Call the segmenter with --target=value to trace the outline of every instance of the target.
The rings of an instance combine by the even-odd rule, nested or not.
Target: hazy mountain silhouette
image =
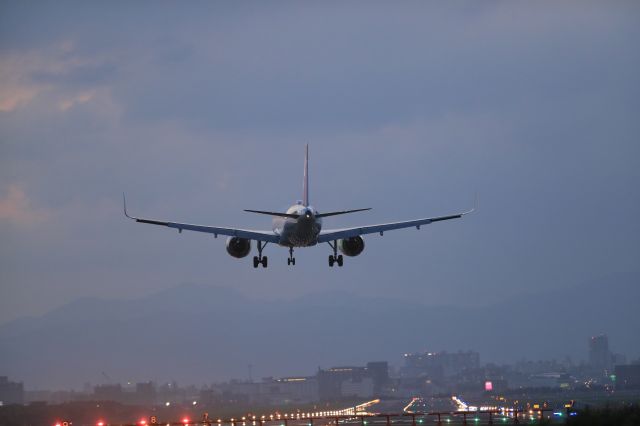
[[[272,375],[314,374],[318,366],[361,364],[373,360],[387,360],[394,365],[402,365],[402,353],[423,350],[478,350],[483,361],[512,361],[519,358],[546,359],[568,355],[578,359],[586,359],[588,335],[608,332],[612,349],[637,358],[639,352],[640,318],[637,314],[637,301],[624,296],[632,281],[613,278],[583,286],[580,291],[566,289],[550,294],[534,294],[529,297],[498,302],[494,305],[470,308],[452,307],[429,307],[416,302],[372,298],[344,293],[323,293],[290,301],[266,303],[248,298],[235,291],[214,286],[183,285],[136,300],[81,299],[38,318],[26,318],[0,327],[0,373],[25,382],[27,388],[72,388],[86,382],[101,383],[103,370],[116,382],[176,379],[184,383],[203,384],[230,378],[247,378],[247,364],[252,364],[255,378]]]

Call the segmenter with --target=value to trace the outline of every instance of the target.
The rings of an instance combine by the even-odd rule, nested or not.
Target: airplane
[[[449,215],[373,225],[327,230],[322,230],[322,218],[370,210],[372,208],[367,208],[326,212],[322,213],[310,205],[309,190],[309,148],[307,143],[305,153],[303,183],[303,198],[284,212],[279,212],[247,209],[243,211],[274,217],[272,231],[251,230],[234,228],[198,225],[157,220],[130,216],[127,211],[126,200],[123,192],[123,201],[124,215],[128,218],[140,223],[159,225],[177,229],[180,234],[184,230],[213,234],[215,238],[219,235],[227,236],[226,249],[229,255],[236,258],[245,258],[251,251],[251,242],[256,240],[258,255],[253,257],[253,266],[267,268],[269,259],[262,254],[265,247],[270,243],[289,248],[288,265],[295,265],[294,248],[315,246],[320,243],[327,243],[331,248],[333,253],[328,257],[328,263],[331,268],[336,264],[342,268],[344,261],[343,255],[353,257],[362,253],[365,246],[361,235],[378,233],[381,237],[386,231],[414,227],[419,230],[421,226],[441,221],[460,218],[474,211],[476,207],[464,212]]]

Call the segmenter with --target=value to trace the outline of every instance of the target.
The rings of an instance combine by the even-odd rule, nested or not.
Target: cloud
[[[20,2],[5,8],[0,16],[0,259],[3,301],[0,322],[27,314],[36,314],[81,296],[132,297],[184,282],[215,282],[266,299],[289,298],[323,288],[444,304],[481,304],[531,289],[559,288],[625,269],[637,274],[640,202],[634,195],[640,178],[637,110],[640,97],[637,4],[565,3],[560,9],[507,3],[456,7],[415,5],[364,7],[360,4],[245,7],[215,3],[191,7],[46,3]],[[286,270],[286,251],[269,246],[270,269],[257,280],[253,267],[226,257],[223,241],[192,233],[179,235],[123,219],[120,192],[127,191],[133,214],[198,223],[268,229],[269,219],[237,213],[245,208],[285,208],[300,195],[303,145],[311,143],[312,202],[320,209],[375,207],[370,213],[326,220],[325,228],[359,225],[455,212],[470,206],[476,189],[483,200],[481,210],[462,221],[368,238],[365,254],[349,262],[339,278],[326,265],[327,246],[295,251],[304,269]],[[45,220],[46,226],[16,226]]]
[[[0,198],[0,222],[7,222],[19,225],[32,225],[42,223],[47,219],[48,213],[44,210],[35,208],[31,206],[31,202],[23,189],[18,184],[10,184],[4,196]]]
[[[44,85],[38,84],[31,82],[25,76],[24,71],[37,66],[37,62],[32,55],[12,55],[0,57],[0,112],[11,112],[26,104],[36,97],[40,92],[46,88]]]
[[[68,110],[76,105],[83,104],[90,101],[94,97],[95,93],[94,91],[85,91],[87,92],[82,92],[76,95],[66,99],[61,100],[59,103],[59,109],[63,111],[67,111]]]
[[[76,51],[73,43],[65,41],[46,49],[33,49],[22,52],[16,52],[0,55],[0,112],[12,112],[31,103],[39,96],[47,92],[50,96],[42,98],[35,106],[43,105],[49,108],[65,112],[75,105],[86,103],[94,97],[96,90],[104,87],[116,72],[108,56],[82,54]]]

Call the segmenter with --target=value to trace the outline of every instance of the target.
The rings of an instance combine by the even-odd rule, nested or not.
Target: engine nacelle
[[[230,255],[236,258],[241,258],[246,257],[250,253],[251,249],[251,240],[243,238],[237,237],[229,237],[226,242],[226,249],[229,254]]]
[[[338,248],[344,255],[352,257],[359,255],[364,249],[364,240],[360,236],[356,236],[351,238],[338,240]]]

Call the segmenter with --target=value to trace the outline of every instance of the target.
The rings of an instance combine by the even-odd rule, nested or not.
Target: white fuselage
[[[317,211],[311,206],[305,206],[301,204],[297,204],[290,207],[286,212],[288,214],[298,214],[298,218],[275,217],[273,220],[273,232],[280,237],[279,245],[293,247],[303,247],[316,245],[318,237],[322,227],[322,219],[316,217]]]

